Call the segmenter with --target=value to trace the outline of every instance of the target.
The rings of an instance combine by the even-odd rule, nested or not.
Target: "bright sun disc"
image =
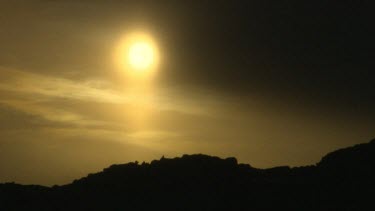
[[[136,76],[145,76],[149,75],[155,71],[158,65],[159,61],[159,54],[157,46],[153,38],[149,34],[143,33],[130,33],[122,39],[118,47],[116,55],[116,62],[121,70],[125,70],[129,74]]]
[[[133,44],[132,44],[129,49],[129,57],[129,61],[130,65],[136,69],[141,70],[143,70],[148,68],[153,65],[154,59],[154,51],[151,45],[145,42],[138,42]]]

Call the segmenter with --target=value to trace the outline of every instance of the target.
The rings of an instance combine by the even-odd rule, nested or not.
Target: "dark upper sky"
[[[368,1],[331,1],[327,0],[305,1],[298,0],[280,1],[219,1],[175,1],[133,1],[13,0],[0,0],[0,129],[3,137],[0,141],[0,159],[0,172],[9,172],[0,176],[0,180],[13,180],[46,184],[61,183],[116,162],[126,162],[132,160],[150,160],[162,155],[172,156],[200,152],[222,156],[237,156],[241,162],[248,162],[260,167],[284,164],[299,165],[314,163],[324,153],[337,147],[373,139],[375,122],[375,77],[372,58],[374,47],[372,28],[373,13]],[[139,30],[146,31],[154,37],[161,51],[162,63],[148,92],[133,92],[126,74],[120,73],[113,67],[113,52],[119,40],[129,32]],[[50,167],[61,165],[71,166],[72,171],[31,171],[41,162]]]
[[[224,91],[230,91],[234,94],[250,95],[256,92],[274,97],[283,96],[317,102],[323,106],[338,106],[343,107],[360,106],[364,109],[372,109],[375,103],[374,92],[372,85],[374,81],[373,64],[371,56],[373,49],[373,37],[370,32],[372,26],[369,7],[364,1],[261,1],[203,1],[198,4],[182,4],[176,7],[178,20],[171,22],[173,26],[177,25],[178,34],[172,50],[179,64],[185,64],[187,70],[182,73],[178,72],[176,77],[200,84]],[[190,66],[197,67],[191,71]]]

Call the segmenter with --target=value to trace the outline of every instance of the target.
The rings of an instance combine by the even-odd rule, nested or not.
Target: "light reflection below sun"
[[[128,106],[124,112],[128,118],[127,124],[132,127],[134,131],[144,131],[150,128],[152,112],[155,108],[154,104],[156,96],[156,90],[154,77],[157,72],[160,60],[160,54],[154,38],[149,33],[139,32],[135,32],[131,33],[126,33],[119,41],[116,45],[115,54],[114,58],[116,63],[119,75],[119,79],[123,88],[122,95],[129,99]]]

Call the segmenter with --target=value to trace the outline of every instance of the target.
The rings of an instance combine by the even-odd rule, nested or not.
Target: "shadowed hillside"
[[[49,188],[40,186],[26,186],[9,183],[0,185],[0,210],[196,210],[321,210],[375,210],[372,198],[375,194],[375,139],[369,143],[359,145],[335,151],[323,157],[321,161],[313,166],[290,168],[286,166],[267,169],[258,169],[246,164],[238,164],[236,158],[229,158],[223,159],[200,154],[194,155],[185,155],[180,158],[163,158],[147,163],[131,163],[111,166],[98,173],[92,174],[66,185]]]

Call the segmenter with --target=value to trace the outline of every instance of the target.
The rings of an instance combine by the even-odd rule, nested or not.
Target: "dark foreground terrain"
[[[315,165],[295,168],[279,167],[268,169],[257,169],[245,164],[238,164],[235,158],[222,159],[205,155],[185,155],[180,158],[168,159],[164,158],[147,163],[131,163],[111,166],[98,173],[91,174],[70,184],[51,188],[39,186],[25,186],[12,183],[0,184],[0,210],[37,210],[42,211],[67,210],[176,210],[226,210],[230,211],[247,210],[375,210],[375,139],[369,143],[359,145],[335,151],[323,157],[321,161]]]

